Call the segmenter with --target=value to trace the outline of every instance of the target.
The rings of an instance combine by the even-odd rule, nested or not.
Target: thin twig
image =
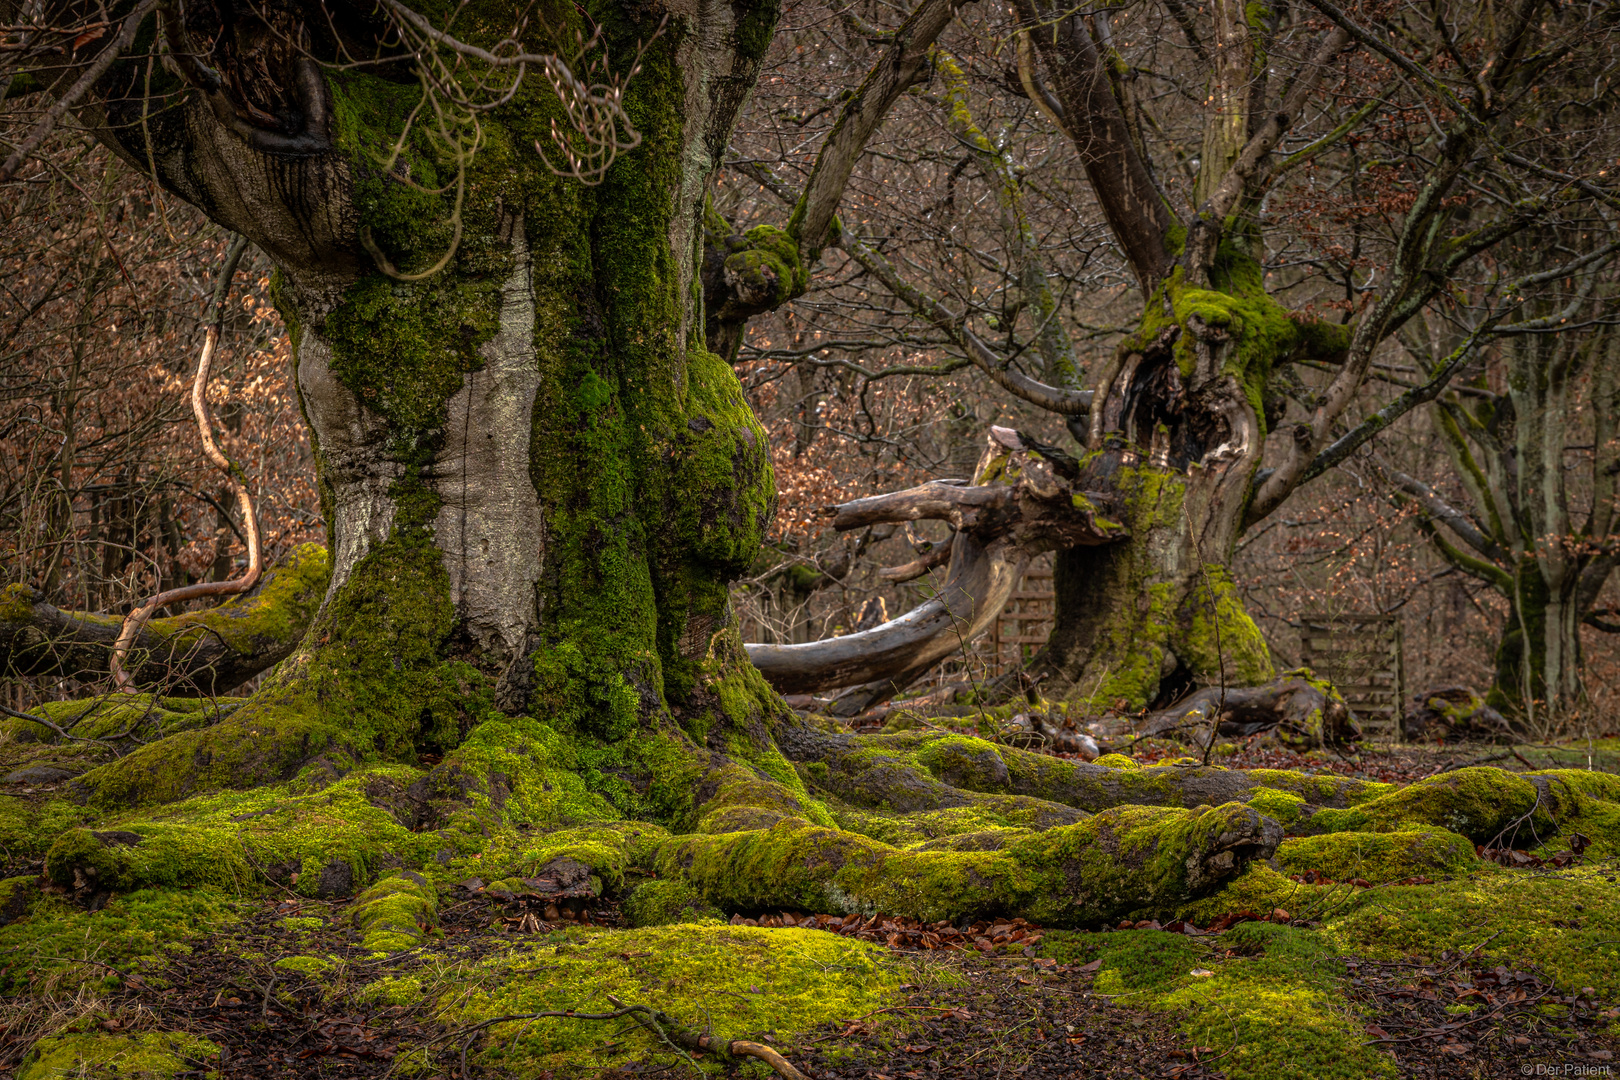
[[[112,65],[133,43],[139,27],[153,8],[155,0],[145,0],[125,20],[117,36],[108,44],[68,90],[56,100],[0,167],[0,184],[9,181],[44,140],[56,127],[64,115],[87,94]]]

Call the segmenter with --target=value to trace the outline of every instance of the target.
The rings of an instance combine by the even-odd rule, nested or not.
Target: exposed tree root
[[[1020,916],[1048,926],[1093,926],[1128,918],[1167,918],[1275,852],[1284,834],[1393,833],[1431,826],[1482,844],[1516,829],[1520,844],[1549,839],[1570,822],[1586,833],[1610,828],[1592,809],[1620,801],[1620,781],[1599,774],[1553,773],[1524,777],[1484,768],[1462,769],[1402,788],[1339,777],[1181,765],[1135,768],[1075,762],[935,730],[859,736],[793,726],[778,733],[795,766],[702,750],[674,732],[640,739],[623,772],[644,777],[619,795],[657,819],[636,821],[594,788],[574,742],[548,725],[529,720],[487,721],[428,772],[393,765],[356,768],[365,748],[310,753],[296,715],[268,730],[272,710],[260,709],[261,752],[280,761],[290,781],[232,795],[225,775],[193,769],[189,784],[216,792],[131,815],[103,831],[88,808],[49,819],[84,827],[56,833],[45,861],[52,882],[86,897],[147,886],[265,882],[311,896],[349,896],[391,869],[419,868],[433,879],[474,870],[495,888],[501,875],[512,878],[509,892],[560,858],[577,861],[611,894],[644,877],[684,884],[695,900],[726,913],[776,909],[889,913],[929,920]],[[141,764],[133,754],[85,776],[94,805],[111,808]],[[148,747],[176,768],[195,747],[191,732]],[[206,730],[219,739],[239,737],[239,715]],[[38,830],[38,816],[16,827]]]
[[[1285,742],[1308,747],[1349,744],[1361,738],[1349,708],[1332,683],[1317,678],[1307,669],[1299,669],[1258,687],[1204,687],[1171,707],[1152,713],[1144,725],[1136,727],[1136,735],[1172,735],[1199,747],[1210,741],[1212,722],[1219,735],[1243,737],[1274,730]]]

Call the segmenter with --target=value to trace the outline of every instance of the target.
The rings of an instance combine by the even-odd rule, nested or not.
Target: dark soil
[[[1620,1009],[1581,995],[1562,995],[1536,972],[1483,964],[1446,953],[1437,962],[1344,960],[1351,997],[1369,1009],[1368,1034],[1393,1054],[1405,1074],[1413,1077],[1464,1078],[1518,1075],[1539,1063],[1560,1070],[1549,1075],[1612,1075],[1620,1040],[1604,1032],[1620,1014]]]
[[[1078,1077],[1177,1077],[1193,1080],[1219,1077],[1215,1050],[1190,1046],[1171,1015],[1130,1011],[1089,993],[1090,975],[1084,969],[974,958],[963,953],[958,967],[968,986],[942,990],[912,989],[903,1008],[911,1014],[911,1025],[902,1038],[868,1029],[860,1020],[812,1037],[794,1062],[818,1080],[914,1080],[925,1077],[1013,1077],[1038,1080]]]

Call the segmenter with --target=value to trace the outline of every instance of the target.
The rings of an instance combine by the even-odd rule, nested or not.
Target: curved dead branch
[[[826,508],[841,532],[878,524],[930,519],[948,521],[955,530],[946,577],[936,596],[910,612],[866,631],[809,643],[786,645],[747,644],[749,657],[781,693],[800,693],[855,686],[860,690],[841,698],[836,711],[846,715],[874,705],[896,693],[947,655],[964,650],[999,614],[1033,555],[1056,548],[1112,543],[1128,533],[1113,517],[1114,501],[1099,469],[1083,469],[1069,456],[1013,429],[996,427],[991,430],[972,485],[941,481]],[[932,556],[897,570],[908,572]]]
[[[940,594],[907,614],[866,631],[809,643],[790,645],[748,644],[747,649],[751,661],[781,693],[798,693],[896,679],[916,669],[919,674],[977,636],[999,612],[1021,576],[1027,559],[997,543],[989,551],[968,534],[959,534],[954,543],[950,572]]]
[[[135,693],[138,689],[122,662],[151,615],[164,606],[200,598],[240,594],[252,588],[262,573],[260,542],[253,502],[239,469],[220,450],[213,437],[207,395],[211,361],[222,327],[225,304],[235,272],[247,247],[247,239],[238,235],[232,242],[215,283],[203,345],[191,395],[191,403],[205,454],[222,471],[238,502],[242,516],[249,563],[241,577],[221,582],[203,582],[162,591],[134,610],[126,618],[108,660],[108,669],[119,691]]]

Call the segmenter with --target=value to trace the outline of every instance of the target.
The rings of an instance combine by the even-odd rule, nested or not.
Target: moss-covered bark
[[[1189,284],[1182,269],[1174,271],[1147,300],[1140,326],[1119,345],[1113,364],[1105,371],[1091,418],[1091,450],[1117,461],[1115,486],[1123,500],[1130,538],[1110,548],[1075,548],[1059,552],[1055,564],[1056,622],[1048,643],[1031,667],[1046,677],[1045,690],[1094,711],[1120,707],[1134,711],[1154,704],[1162,684],[1247,687],[1267,683],[1275,674],[1268,648],[1238,595],[1227,566],[1242,528],[1266,435],[1271,373],[1297,352],[1331,352],[1334,336],[1318,325],[1300,323],[1266,293],[1257,262],[1231,243],[1221,245],[1206,287]]]

